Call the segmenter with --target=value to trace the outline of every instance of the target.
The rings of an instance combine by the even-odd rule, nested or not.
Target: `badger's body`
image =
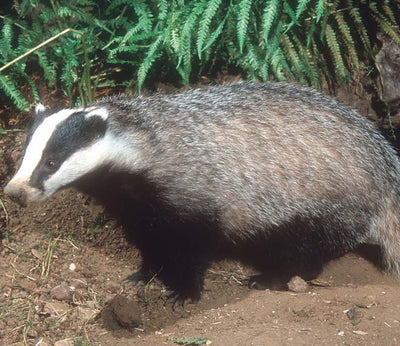
[[[385,265],[388,271],[400,274],[400,162],[391,146],[371,125],[352,110],[312,90],[284,84],[242,84],[222,87],[212,87],[170,96],[161,95],[131,99],[116,97],[102,99],[87,109],[64,110],[48,116],[42,108],[38,109],[38,118],[30,134],[21,167],[4,191],[24,201],[39,200],[66,186],[74,186],[97,198],[122,224],[143,255],[142,270],[133,276],[134,280],[147,280],[156,272],[182,298],[198,298],[202,287],[203,273],[213,259],[224,257],[238,258],[252,265],[271,278],[315,273],[325,261],[354,249],[360,243],[372,240],[381,246]]]

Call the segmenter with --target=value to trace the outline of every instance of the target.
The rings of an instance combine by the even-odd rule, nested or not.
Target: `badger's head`
[[[28,202],[42,200],[62,188],[69,185],[79,178],[101,166],[110,154],[109,148],[112,144],[107,133],[108,123],[108,110],[102,107],[94,107],[83,109],[65,109],[53,114],[48,115],[48,111],[41,105],[36,106],[36,120],[28,137],[24,156],[20,168],[5,188],[4,192],[18,200],[22,205]]]

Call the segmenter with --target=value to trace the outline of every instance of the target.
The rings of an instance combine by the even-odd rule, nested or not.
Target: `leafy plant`
[[[352,73],[360,67],[362,61],[372,58],[378,31],[383,32],[400,45],[400,34],[395,28],[400,25],[400,2],[395,0],[374,1],[364,0],[184,0],[104,0],[100,1],[82,0],[15,0],[16,10],[1,18],[0,35],[0,62],[4,65],[19,57],[24,57],[5,69],[0,68],[0,91],[20,109],[28,108],[39,99],[37,87],[30,77],[33,72],[40,71],[42,77],[49,87],[62,89],[70,100],[70,104],[91,102],[98,88],[108,88],[122,85],[140,91],[146,81],[166,79],[187,84],[198,79],[204,74],[213,74],[217,71],[226,70],[241,74],[246,78],[264,80],[297,80],[301,83],[319,87],[323,76],[331,81],[331,85],[346,82]],[[40,47],[27,55],[34,47]]]

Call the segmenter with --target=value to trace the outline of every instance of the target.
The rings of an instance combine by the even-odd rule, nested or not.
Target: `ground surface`
[[[70,189],[41,204],[22,209],[0,192],[0,345],[9,345],[172,345],[176,344],[251,345],[393,345],[400,343],[400,282],[384,275],[369,261],[357,254],[350,254],[328,264],[318,279],[308,284],[304,292],[253,291],[240,284],[240,280],[251,273],[251,269],[232,262],[217,263],[207,272],[204,292],[199,303],[172,310],[170,302],[165,302],[165,289],[156,279],[146,286],[123,288],[119,282],[139,267],[140,261],[137,251],[125,241],[121,230],[87,197]],[[16,167],[25,133],[9,131],[0,135],[0,186],[4,186]]]

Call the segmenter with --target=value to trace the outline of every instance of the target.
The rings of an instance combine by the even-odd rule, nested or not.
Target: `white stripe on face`
[[[30,142],[27,147],[21,166],[18,171],[10,182],[17,181],[23,181],[28,182],[30,179],[33,172],[39,163],[46,145],[48,142],[58,124],[59,124],[76,112],[82,111],[82,109],[64,109],[44,119],[43,121],[34,132]]]
[[[103,165],[110,164],[120,168],[129,170],[129,167],[134,167],[137,160],[137,154],[134,148],[127,143],[124,139],[119,138],[107,133],[104,137],[92,145],[75,152],[59,167],[59,169],[44,182],[44,195],[49,196],[61,188],[73,182],[77,179]]]

